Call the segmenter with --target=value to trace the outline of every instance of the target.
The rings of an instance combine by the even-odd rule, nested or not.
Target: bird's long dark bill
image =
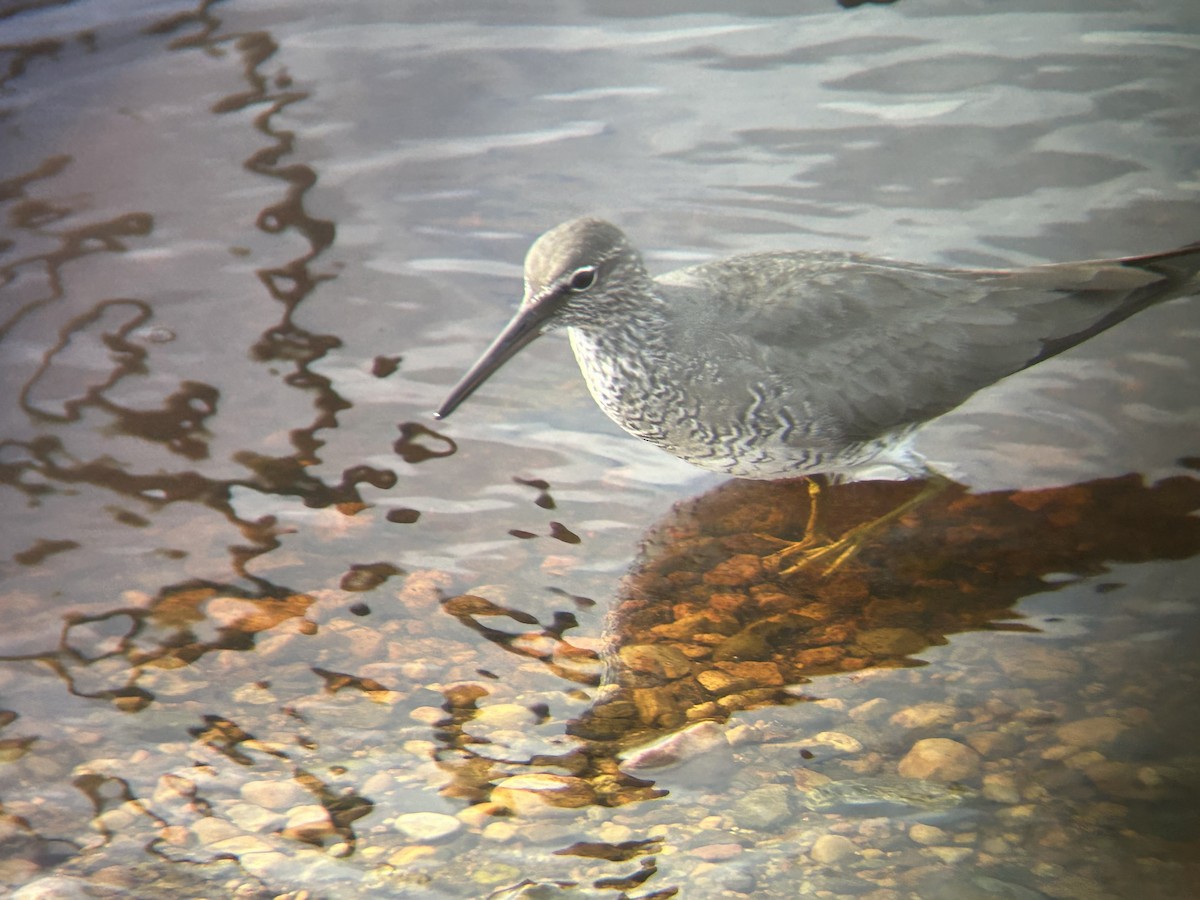
[[[479,387],[506,362],[542,333],[542,326],[556,310],[558,305],[551,296],[538,302],[522,306],[483,354],[457,384],[435,414],[438,419],[446,418]]]

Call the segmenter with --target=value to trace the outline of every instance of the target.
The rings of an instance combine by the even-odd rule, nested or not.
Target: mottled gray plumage
[[[913,476],[924,470],[907,439],[916,427],[956,407],[978,390],[1079,343],[1152,304],[1197,290],[1200,244],[1156,255],[996,271],[950,269],[835,252],[778,252],[739,256],[649,277],[639,255],[618,227],[587,217],[562,224],[538,238],[525,259],[525,298],[510,323],[449,396],[437,415],[446,416],[515,353],[543,332],[565,326],[593,398],[623,428],[698,466],[742,477],[775,478],[823,473],[845,478]]]

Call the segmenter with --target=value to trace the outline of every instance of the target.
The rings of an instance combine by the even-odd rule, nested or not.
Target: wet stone
[[[948,865],[956,865],[963,862],[971,856],[974,852],[971,848],[946,846],[932,846],[924,848],[923,853],[934,857]]]
[[[1126,730],[1127,726],[1118,719],[1110,717],[1094,717],[1066,723],[1056,729],[1055,734],[1063,743],[1079,748],[1097,748],[1111,743]]]
[[[945,703],[929,702],[908,707],[894,714],[889,720],[892,725],[908,729],[923,729],[952,724],[958,717],[958,710],[954,706]]]
[[[860,850],[854,842],[842,835],[830,834],[825,834],[816,839],[809,853],[815,862],[824,865],[833,865],[856,855]]]
[[[1072,655],[1064,651],[1042,646],[1026,646],[1013,649],[997,656],[997,661],[1005,674],[1015,678],[1039,682],[1071,678],[1082,672],[1082,664]]]
[[[793,657],[793,664],[801,670],[835,666],[845,655],[844,648],[833,646],[818,647],[800,651]]]
[[[643,644],[641,645],[627,645],[620,648],[618,655],[621,663],[627,672],[635,677],[639,676],[656,678],[662,680],[672,680],[680,678],[690,673],[692,664],[687,657],[674,647],[658,644]]]
[[[743,853],[744,849],[740,843],[715,843],[695,847],[688,851],[689,854],[708,862],[718,862],[735,858]]]
[[[943,738],[928,738],[915,743],[908,753],[898,764],[897,771],[902,777],[952,782],[971,778],[979,773],[981,762],[979,755],[969,747],[954,740]]]
[[[484,839],[498,843],[504,843],[513,839],[519,832],[519,828],[511,822],[505,821],[496,821],[488,824],[482,829],[481,834]]]
[[[436,842],[448,839],[457,834],[463,827],[462,822],[454,816],[430,812],[413,812],[396,816],[392,826],[407,839],[416,842]]]
[[[738,827],[755,830],[769,830],[790,818],[792,814],[790,790],[782,784],[768,784],[751,790],[738,798],[730,810],[730,816]]]
[[[908,835],[912,842],[923,845],[941,845],[949,842],[950,836],[942,829],[932,825],[921,823],[916,823],[909,828]]]
[[[496,729],[518,729],[527,727],[535,723],[537,718],[531,710],[519,704],[501,703],[481,707],[477,712],[472,724],[485,726]]]
[[[911,655],[924,649],[930,644],[925,637],[912,629],[899,627],[886,627],[860,631],[856,637],[856,643],[870,655],[891,657]]]
[[[213,844],[223,840],[239,836],[243,833],[241,829],[229,822],[215,816],[207,816],[199,819],[192,824],[192,830],[199,842],[206,845]]]
[[[747,680],[735,676],[729,673],[714,669],[699,673],[696,677],[697,682],[709,693],[720,696],[749,686]]]
[[[280,781],[261,780],[248,782],[242,785],[240,791],[242,798],[248,802],[270,810],[286,810],[310,802],[313,798],[311,793],[293,781]]]
[[[723,896],[752,895],[756,888],[757,882],[754,873],[743,866],[726,864],[715,865],[697,873],[692,880],[692,884],[698,895],[713,896]]]
[[[846,733],[833,731],[818,732],[807,743],[825,748],[831,751],[842,754],[854,754],[862,752],[864,747],[861,741]]]
[[[759,687],[768,686],[779,686],[784,683],[784,679],[776,663],[761,661],[726,661],[719,663],[718,668],[735,676],[746,680]]]
[[[533,816],[550,815],[579,808],[595,802],[595,793],[586,781],[576,777],[551,774],[523,774],[503,779],[492,791],[492,800],[516,814]]]
[[[966,742],[974,749],[984,757],[1001,757],[1011,755],[1018,749],[1019,743],[1013,734],[996,731],[976,732],[966,735]]]
[[[761,634],[755,631],[748,629],[729,637],[716,646],[713,651],[713,659],[718,661],[731,660],[735,661],[746,660],[768,660],[772,654],[772,648]]]
[[[960,786],[913,778],[884,775],[860,777],[822,783],[808,783],[807,789],[801,796],[801,803],[808,809],[819,811],[849,807],[864,807],[884,805],[908,806],[915,809],[940,810],[953,808],[972,796],[973,792]]]
[[[736,633],[739,629],[737,619],[714,611],[705,611],[684,616],[670,622],[655,625],[650,629],[652,634],[667,640],[680,641],[694,641],[698,635],[714,634],[727,636]]]
[[[997,773],[989,773],[984,776],[981,793],[986,798],[995,802],[1007,804],[1015,804],[1020,802],[1020,793],[1015,779],[1012,775]]]
[[[731,749],[721,726],[714,722],[700,722],[646,745],[629,751],[622,756],[622,770],[642,777],[653,777],[654,773],[686,765],[693,769],[700,769],[714,777],[723,772],[728,772],[733,760]]]
[[[86,900],[96,895],[88,888],[88,884],[84,879],[65,876],[46,876],[29,882],[12,893],[13,900]]]
[[[762,558],[754,554],[738,554],[720,563],[705,574],[703,580],[708,584],[716,586],[733,587],[748,585],[761,580],[763,573]]]
[[[224,809],[224,814],[234,823],[246,831],[263,832],[277,827],[282,821],[281,814],[254,804],[242,802],[232,804]]]
[[[293,808],[288,814],[286,823],[281,835],[291,839],[314,843],[319,843],[337,833],[329,812],[324,806],[313,804]]]
[[[633,701],[635,705],[638,719],[645,724],[673,727],[682,724],[684,716],[676,693],[668,686],[658,688],[637,688],[632,691]]]
[[[244,854],[256,855],[268,853],[274,850],[271,844],[259,837],[252,835],[240,835],[217,841],[209,846],[211,850],[240,857]]]

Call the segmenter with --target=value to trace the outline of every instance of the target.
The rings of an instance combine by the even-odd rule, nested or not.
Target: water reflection
[[[669,728],[796,696],[791,687],[815,676],[875,667],[918,664],[922,650],[946,643],[948,635],[979,628],[1032,628],[1012,622],[1018,600],[1046,589],[1049,577],[1060,586],[1103,572],[1112,563],[1188,558],[1200,551],[1200,525],[1192,513],[1200,503],[1200,481],[1179,477],[1148,487],[1136,476],[1039,491],[968,494],[960,487],[909,513],[902,526],[885,529],[862,549],[862,559],[839,568],[831,577],[807,569],[781,582],[761,564],[772,547],[765,535],[803,532],[810,497],[804,485],[733,482],[682,506],[648,538],[642,563],[626,583],[612,617],[614,670],[607,680],[620,688],[612,702],[633,706],[633,722],[615,726],[625,741],[644,729]],[[921,485],[865,482],[828,487],[829,528],[837,534],[885,513]],[[601,738],[614,721],[608,717],[580,725],[583,734]]]
[[[1038,625],[1021,622],[1016,604],[1030,595],[1056,590],[1106,571],[1111,564],[1187,558],[1200,552],[1200,526],[1192,512],[1200,505],[1200,481],[1180,477],[1147,487],[1136,475],[1054,489],[974,495],[956,487],[885,532],[831,578],[809,570],[781,580],[762,565],[773,544],[767,535],[803,531],[811,495],[802,483],[731,482],[678,508],[647,535],[640,563],[626,579],[610,618],[603,676],[597,680],[596,652],[572,646],[564,631],[577,625],[572,613],[557,613],[554,626],[542,627],[536,617],[471,594],[447,599],[441,609],[508,651],[540,660],[560,676],[584,684],[604,683],[599,701],[569,727],[570,733],[594,743],[590,753],[608,756],[696,721],[723,720],[739,710],[806,699],[796,687],[824,675],[883,667],[921,665],[921,653],[960,632],[975,630],[1038,631]],[[828,487],[829,526],[836,531],[875,519],[921,485],[865,482]],[[481,622],[481,617],[506,622],[512,631]],[[1106,581],[1097,587],[1098,595],[1114,586]]]
[[[4,642],[4,686],[16,706],[2,715],[5,783],[6,884],[73,859],[85,871],[89,852],[105,846],[117,860],[123,847],[165,859],[196,864],[235,858],[249,846],[220,845],[229,834],[210,834],[204,851],[195,843],[215,805],[203,773],[220,782],[220,758],[247,769],[275,765],[282,781],[300,789],[277,828],[288,839],[325,847],[334,857],[354,853],[354,822],[372,810],[370,801],[304,768],[315,743],[294,738],[303,715],[286,708],[278,714],[289,738],[263,741],[210,692],[218,684],[202,671],[211,656],[254,650],[256,638],[286,622],[300,636],[317,630],[304,616],[314,598],[250,571],[258,557],[279,549],[284,528],[273,515],[246,517],[234,507],[238,490],[293,498],[349,516],[364,507],[358,485],[392,486],[394,472],[358,463],[330,483],[309,471],[346,401],[311,367],[341,341],[296,324],[297,309],[333,273],[315,267],[335,239],[334,223],[308,214],[305,203],[317,173],[294,159],[295,134],[277,123],[284,110],[307,97],[272,60],[279,47],[266,32],[223,33],[210,1],[145,29],[177,54],[198,52],[239,69],[244,85],[211,105],[212,116],[252,116],[252,127],[266,142],[244,160],[245,171],[283,189],[253,219],[263,236],[299,238],[300,255],[252,269],[264,299],[280,304],[273,321],[257,335],[244,332],[244,290],[196,293],[190,309],[179,305],[180,283],[153,290],[152,266],[175,255],[148,211],[95,215],[90,198],[64,197],[59,187],[77,160],[57,154],[0,183],[0,209],[9,228],[0,250],[0,286],[8,297],[0,330],[13,397],[0,447],[0,483],[22,495],[40,519],[8,517],[22,578],[8,578],[6,615],[61,624],[57,648],[40,648],[37,628],[18,628]],[[286,451],[262,452],[248,441],[229,454],[241,469],[230,473],[223,439],[243,405],[244,383],[229,382],[208,334],[217,315],[231,316],[233,347],[242,342],[262,391],[276,381],[311,398],[317,418],[286,433]],[[95,751],[129,754],[100,729],[95,702],[129,715],[167,706],[167,719],[136,726],[144,738],[189,735],[197,756],[191,764],[167,749],[149,778]],[[79,54],[62,42],[7,47],[7,78],[19,78],[40,58],[78,79]],[[127,542],[163,563],[117,577],[104,563],[105,552],[128,558]],[[73,589],[73,612],[58,614],[44,585],[52,572]],[[399,572],[358,565],[343,578],[348,591]],[[187,564],[210,574],[228,569],[229,580],[177,577]],[[122,258],[120,280],[93,264],[98,257]],[[148,292],[132,296],[103,296],[116,280]],[[332,692],[344,687],[335,672],[312,667]],[[65,703],[40,683],[55,678],[74,703]],[[257,250],[237,244],[229,256],[248,260]],[[119,527],[114,540],[103,534],[105,517]],[[187,367],[214,377],[171,377]],[[233,543],[222,548],[223,525],[233,526]],[[182,884],[195,877],[181,872],[161,879]],[[62,529],[76,537],[46,536],[40,529]],[[258,678],[248,689],[266,693],[267,681]],[[126,602],[112,605],[114,583]]]
[[[3,481],[36,502],[88,485],[131,502],[134,508],[112,507],[116,521],[135,527],[150,527],[159,511],[176,502],[209,506],[237,529],[250,545],[232,548],[233,570],[272,596],[290,593],[246,572],[247,562],[279,546],[272,517],[248,520],[235,512],[230,496],[239,485],[261,493],[297,496],[316,508],[362,505],[357,485],[392,486],[395,473],[365,465],[352,466],[333,485],[305,471],[318,462],[322,431],[337,426],[337,413],[349,405],[311,365],[341,343],[336,336],[312,332],[294,323],[296,309],[332,272],[315,270],[314,261],[331,246],[335,233],[333,223],[308,214],[304,197],[317,178],[310,166],[287,160],[294,152],[294,133],[275,124],[280,113],[309,95],[293,88],[286,73],[265,71],[278,45],[264,32],[219,35],[220,24],[205,1],[196,12],[178,14],[146,29],[147,34],[167,37],[172,51],[199,50],[219,59],[230,53],[241,64],[245,87],[212,104],[212,113],[221,116],[253,111],[253,127],[269,141],[244,161],[245,169],[284,186],[284,197],[257,212],[257,227],[267,235],[297,234],[306,242],[304,252],[286,262],[253,270],[266,293],[284,307],[280,319],[250,342],[250,355],[268,373],[281,374],[286,387],[311,394],[319,415],[310,426],[290,429],[291,454],[273,456],[243,448],[232,455],[250,474],[231,478],[157,462],[144,470],[96,452],[67,425],[98,416],[110,434],[151,442],[192,463],[209,460],[223,398],[219,386],[186,377],[172,387],[163,378],[161,365],[151,372],[151,354],[170,351],[176,332],[151,322],[156,315],[173,318],[173,308],[155,298],[118,297],[98,300],[82,313],[72,313],[83,291],[71,274],[85,258],[97,254],[126,254],[154,237],[153,216],[135,211],[80,227],[80,211],[36,196],[72,164],[71,156],[51,156],[31,171],[0,184],[0,198],[15,239],[6,242],[0,281],[18,301],[0,326],[0,340],[27,341],[52,330],[57,333],[18,390],[20,408],[39,432],[23,440],[8,435],[2,443]],[[31,566],[80,542],[39,538],[14,559]],[[146,405],[146,378],[164,391],[158,406]],[[149,460],[144,447],[131,448],[134,458]],[[25,63],[15,64],[9,72],[20,74]]]

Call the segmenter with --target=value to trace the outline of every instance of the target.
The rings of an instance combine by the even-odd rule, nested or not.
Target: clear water
[[[527,244],[553,223],[589,212],[621,223],[657,271],[741,251],[824,246],[949,264],[1006,265],[1155,251],[1200,239],[1200,9],[1187,0],[1043,4],[763,2],[728,11],[601,2],[554,4],[15,2],[0,5],[0,469],[4,510],[0,559],[0,884],[142,895],[479,896],[749,896],[996,897],[1189,896],[1197,875],[1196,516],[1200,314],[1190,299],[1153,309],[1062,357],[986,391],[924,435],[922,449],[983,500],[934,507],[877,549],[859,583],[790,585],[787,612],[823,603],[825,634],[769,631],[768,660],[719,653],[680,625],[715,592],[704,574],[805,511],[802,489],[725,484],[623,436],[590,402],[564,341],[549,338],[527,351],[444,425],[430,413],[511,312]],[[883,808],[810,810],[802,800],[813,779],[889,778],[923,738],[955,739],[980,757],[962,780],[973,798],[953,814],[881,798]],[[716,723],[676,766],[632,777],[620,754],[698,719]],[[578,807],[527,806],[495,786],[531,772],[577,778]],[[711,696],[691,696],[650,657],[683,649],[733,679]],[[746,633],[779,611],[762,589],[738,622]],[[847,515],[893,497],[870,489],[830,500]],[[817,842],[845,836],[854,851],[832,861]],[[597,732],[597,700],[628,707]]]

